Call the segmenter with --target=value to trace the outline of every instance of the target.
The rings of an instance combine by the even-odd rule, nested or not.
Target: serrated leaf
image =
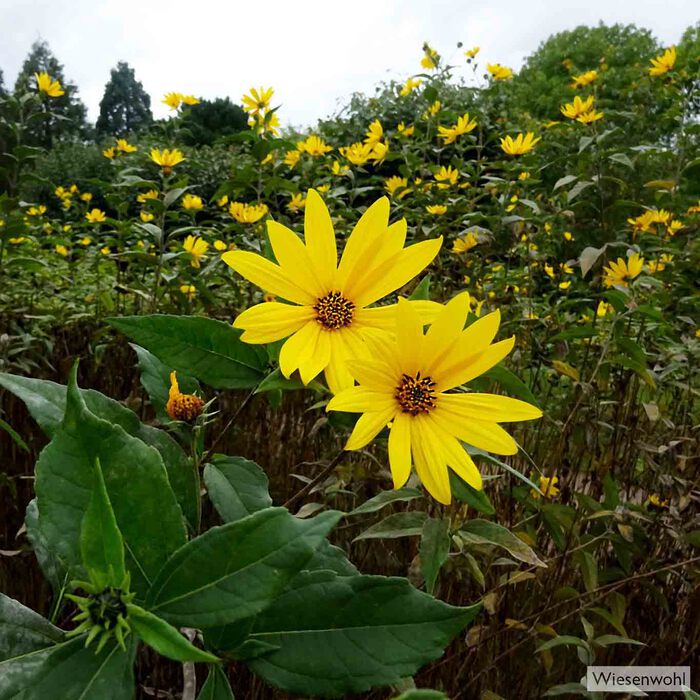
[[[0,592],[0,662],[9,659],[42,649],[62,641],[64,632],[52,624],[42,616],[13,599]]]

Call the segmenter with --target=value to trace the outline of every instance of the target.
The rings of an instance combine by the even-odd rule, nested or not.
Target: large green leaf
[[[426,593],[432,594],[440,570],[448,558],[450,546],[450,539],[449,532],[450,522],[448,518],[428,518],[423,525],[420,549],[420,559],[421,569],[425,582]]]
[[[421,535],[423,524],[428,516],[425,512],[417,511],[404,512],[396,513],[371,526],[352,540],[357,541],[365,539],[391,539],[409,536]]]
[[[186,539],[182,514],[171,488],[159,453],[125,432],[123,428],[101,419],[89,411],[76,385],[74,368],[69,388],[65,419],[37,461],[35,486],[40,528],[48,546],[73,570],[78,570],[81,564],[80,541],[81,524],[93,490],[95,460],[99,458],[111,504],[125,544],[127,567],[131,573],[133,589],[142,596],[167,559]]]
[[[112,586],[117,587],[122,585],[126,575],[123,539],[119,530],[106,488],[99,460],[98,458],[95,463],[92,495],[82,521],[80,540],[82,562],[92,581],[99,581],[102,587]]]
[[[194,316],[151,315],[147,316],[133,316],[108,319],[109,323],[150,352],[172,369],[193,376],[212,387],[220,389],[247,388],[254,387],[264,378],[267,358],[264,348],[244,343],[240,340],[241,333],[225,322]]]
[[[456,499],[467,504],[479,512],[489,515],[495,514],[495,509],[484,491],[475,489],[453,471],[449,470],[450,487],[453,494]]]
[[[544,563],[540,560],[532,549],[508,529],[496,523],[480,519],[474,519],[468,521],[461,526],[460,533],[464,540],[476,544],[490,544],[507,550],[514,558],[533,566],[546,567]]]
[[[340,577],[328,572],[319,572],[308,575],[257,618],[251,639],[279,647],[247,662],[252,670],[270,683],[288,692],[329,697],[365,691],[374,686],[392,684],[415,673],[422,665],[440,656],[451,639],[475,617],[481,607],[459,608],[448,605],[414,589],[405,579],[374,576]]]
[[[166,432],[141,423],[135,413],[116,401],[94,390],[79,390],[89,411],[108,422],[119,425],[130,435],[139,439],[159,452],[167,469],[169,481],[188,522],[192,527],[196,526],[199,497],[195,476],[190,460],[180,446]],[[49,381],[0,373],[0,385],[13,393],[24,402],[30,413],[47,435],[51,437],[61,426],[66,406],[66,386]]]
[[[221,518],[226,522],[232,522],[273,505],[268,491],[268,479],[264,472],[256,463],[241,457],[232,457],[217,454],[204,468],[203,477],[210,498]]]
[[[64,632],[53,625],[42,616],[13,599],[0,593],[0,661],[23,655],[52,645],[62,640]]]
[[[56,595],[67,582],[69,578],[66,565],[51,549],[44,535],[39,526],[39,514],[35,497],[28,503],[25,514],[25,524],[27,536],[40,567],[44,575],[51,586]]]
[[[328,511],[312,519],[302,520],[295,518],[284,508],[268,508],[237,521],[213,528],[180,548],[165,565],[154,582],[147,599],[148,607],[173,624],[200,628],[222,626],[256,614],[269,605],[305,565],[341,516],[340,512]]]
[[[378,511],[391,503],[399,501],[410,501],[423,496],[422,490],[408,487],[403,488],[383,491],[368,500],[348,513],[348,515],[356,515],[369,513]]]
[[[197,700],[234,700],[234,696],[227,677],[223,669],[217,665],[211,665],[209,668],[209,674],[197,697]]]
[[[65,642],[0,662],[0,700],[47,700],[51,699],[116,700],[131,700],[134,693],[133,664],[136,644],[131,640],[125,653],[116,643],[107,644],[98,655],[93,648],[85,648],[85,637],[81,636]]]

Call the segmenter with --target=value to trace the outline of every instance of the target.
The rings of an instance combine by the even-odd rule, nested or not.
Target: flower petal
[[[456,296],[445,305],[440,313],[434,320],[426,334],[426,371],[429,375],[433,367],[438,366],[442,360],[447,358],[451,353],[452,348],[459,339],[463,330],[466,319],[468,315],[470,298],[468,293],[464,292]]]
[[[543,413],[539,408],[523,401],[495,394],[470,393],[466,394],[450,394],[440,397],[440,403],[451,408],[455,412],[469,420],[501,422],[511,422],[536,419],[542,417]]]
[[[279,361],[280,369],[285,377],[289,378],[294,371],[308,361],[316,346],[316,337],[320,330],[319,324],[315,321],[309,321],[296,333],[288,339],[282,347],[280,352]]]
[[[414,461],[418,475],[424,486],[435,499],[444,504],[449,505],[451,501],[451,493],[447,465],[438,438],[421,416],[411,419],[411,445]]]
[[[360,449],[368,444],[387,424],[391,419],[396,408],[392,408],[376,412],[362,414],[358,420],[346,444],[345,448],[347,451]]]
[[[374,390],[359,386],[355,386],[343,391],[331,399],[327,405],[326,410],[365,413],[385,410],[391,407],[395,407],[395,402],[391,394]]]
[[[294,333],[315,316],[313,309],[307,306],[294,306],[277,302],[267,302],[253,306],[241,313],[234,322],[232,326],[245,330],[242,336],[243,342],[256,343],[265,343],[277,341]]]
[[[396,339],[397,345],[402,351],[402,372],[413,376],[421,369],[424,352],[424,339],[422,324],[415,310],[410,303],[400,298],[397,306],[396,329]]]
[[[254,253],[243,251],[229,251],[221,256],[223,261],[241,275],[257,286],[270,292],[284,299],[304,305],[312,305],[316,302],[316,298],[312,291],[302,288],[303,280],[295,279],[290,279],[280,267],[259,255]]]
[[[314,379],[329,364],[331,353],[331,334],[319,327],[319,332],[316,338],[316,344],[308,359],[300,365],[300,377],[305,385]]]
[[[462,355],[462,360],[457,359],[453,365],[443,370],[440,374],[433,377],[437,383],[437,391],[443,392],[467,382],[489,370],[510,353],[515,343],[516,338],[512,337],[491,345],[485,350],[480,353],[466,356]],[[455,354],[458,358],[462,345],[461,340]]]
[[[313,189],[309,189],[306,200],[305,213],[304,234],[307,252],[316,272],[317,277],[324,288],[330,292],[335,280],[337,264],[337,251],[335,234],[329,212],[321,196]]]
[[[394,418],[389,434],[388,445],[388,452],[391,472],[393,478],[394,488],[398,489],[404,486],[410,475],[411,469],[411,440],[410,419],[406,414],[398,413]]]

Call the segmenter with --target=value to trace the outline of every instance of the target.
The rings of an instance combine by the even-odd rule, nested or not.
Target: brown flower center
[[[436,406],[436,394],[434,388],[436,384],[431,377],[421,377],[420,372],[418,372],[415,377],[404,374],[398,387],[397,386],[395,397],[402,411],[416,417],[420,413],[427,413]]]
[[[204,401],[200,398],[194,395],[180,393],[169,399],[166,405],[166,411],[171,418],[175,420],[193,423],[201,413],[204,406]]]
[[[332,291],[317,300],[313,308],[316,312],[316,320],[328,330],[335,330],[348,326],[352,323],[355,304],[344,297],[337,291]]]

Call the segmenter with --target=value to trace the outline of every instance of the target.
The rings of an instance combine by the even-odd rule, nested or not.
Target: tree
[[[87,110],[78,96],[78,88],[64,77],[63,67],[54,56],[45,41],[36,41],[32,46],[15,83],[15,93],[20,94],[35,90],[34,73],[46,72],[55,80],[60,82],[65,92],[62,96],[50,99],[45,118],[37,122],[28,130],[27,141],[31,144],[50,148],[55,141],[85,138],[89,131],[86,119]]]
[[[119,137],[123,137],[149,125],[153,119],[150,96],[146,93],[141,82],[136,80],[134,70],[125,62],[120,61],[111,71],[110,81],[106,84],[104,94],[100,104],[100,114],[96,124],[98,135],[107,134]]]
[[[212,101],[204,100],[184,111],[182,123],[184,142],[189,145],[210,145],[219,138],[228,136],[247,129],[247,116],[241,107],[233,103],[228,98],[217,98]]]
[[[7,95],[6,90],[4,84],[4,77],[2,69],[0,69],[0,99],[1,99]]]

